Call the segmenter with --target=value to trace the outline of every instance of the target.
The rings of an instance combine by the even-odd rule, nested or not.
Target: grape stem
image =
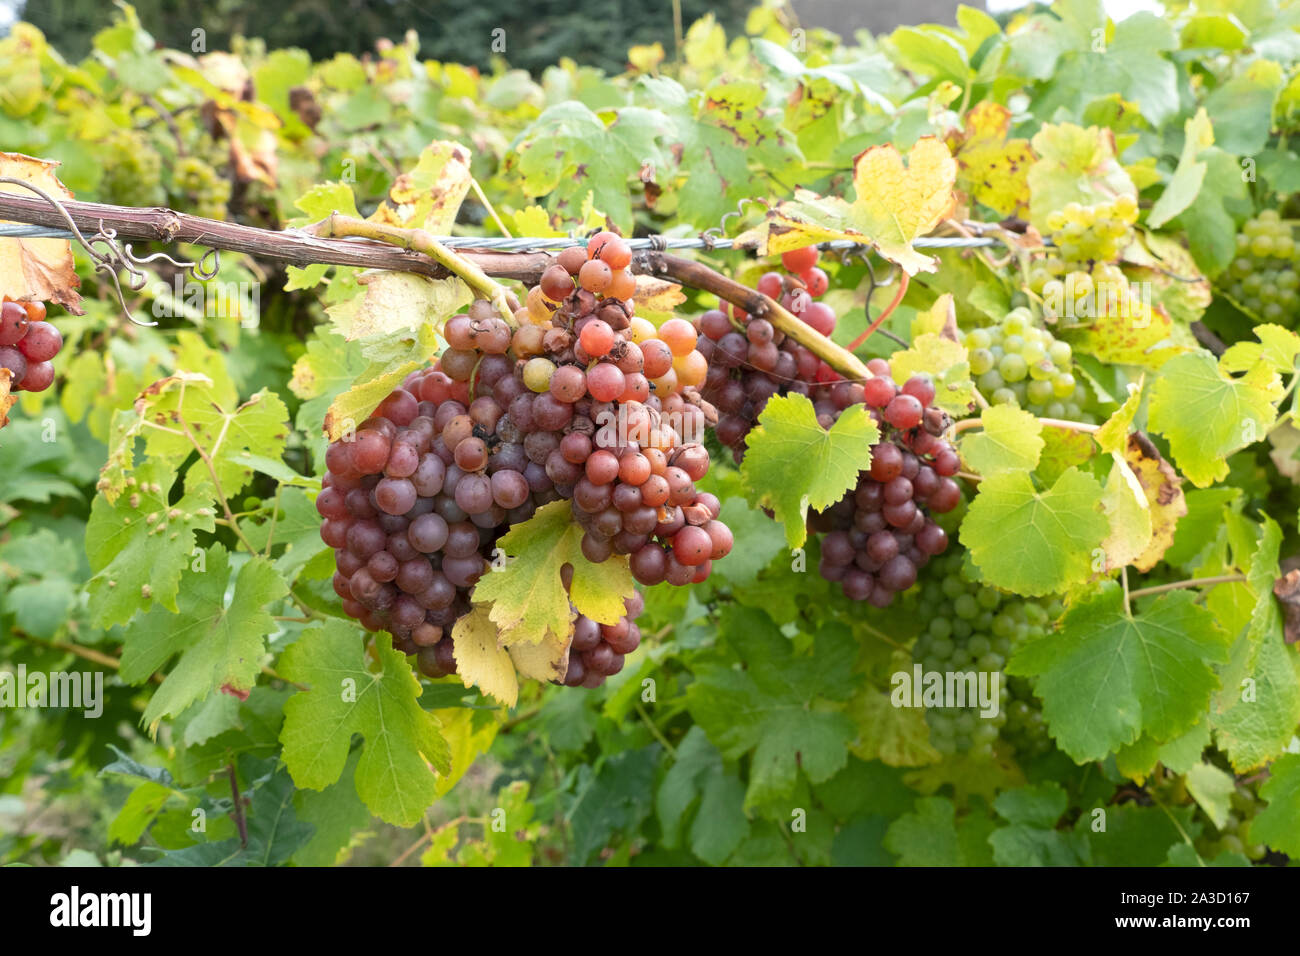
[[[353,218],[334,213],[305,231],[323,238],[360,238],[384,242],[409,250],[423,253],[464,281],[472,290],[493,303],[502,317],[512,329],[517,328],[517,323],[507,301],[505,288],[491,278],[475,263],[439,243],[424,229],[408,229]]]
[[[1099,430],[1101,426],[1087,423],[1051,418],[1036,418],[1042,426],[1086,433],[1094,433]],[[983,427],[984,423],[981,418],[968,418],[954,423],[950,429],[953,434],[973,428]]]
[[[898,287],[892,300],[874,321],[848,347],[850,352],[854,351],[864,343],[896,309],[902,300],[907,290],[909,283],[909,274],[900,269]]]
[[[1128,595],[1129,600],[1163,593],[1175,590],[1229,583],[1240,583],[1248,580],[1244,574],[1226,574],[1216,576],[1188,579],[1161,585],[1130,591]]]
[[[864,381],[875,377],[862,361],[852,353],[823,336],[772,299],[721,274],[702,263],[652,250],[636,253],[632,266],[634,272],[663,276],[694,288],[709,292],[755,316],[767,319],[776,328],[823,360],[832,368],[851,380]]]

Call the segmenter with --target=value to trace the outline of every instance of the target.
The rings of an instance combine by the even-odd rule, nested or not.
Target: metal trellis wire
[[[435,241],[451,249],[511,252],[531,252],[585,245],[586,238],[554,237],[523,237],[519,238],[485,237],[435,236]],[[733,248],[733,239],[722,237],[672,237],[655,236],[625,239],[633,250],[652,250],[695,249],[718,250]],[[62,228],[20,224],[0,224],[0,238],[41,238],[74,239],[73,233]],[[999,240],[987,237],[925,237],[912,241],[915,248],[970,248],[998,246]],[[858,248],[862,245],[844,239],[819,244],[822,248],[840,250]]]

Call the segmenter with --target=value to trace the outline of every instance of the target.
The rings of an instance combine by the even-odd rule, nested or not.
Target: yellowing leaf
[[[466,284],[458,277],[436,280],[411,273],[379,271],[360,274],[357,281],[365,287],[364,295],[352,298],[327,310],[335,327],[348,340],[410,331],[432,320],[441,328],[442,320],[473,300],[473,295]]]
[[[490,571],[475,586],[474,601],[490,606],[490,621],[502,631],[498,641],[503,646],[540,643],[550,635],[568,635],[573,614],[570,603],[583,614],[602,623],[614,623],[626,612],[624,602],[636,589],[625,557],[617,556],[595,565],[581,555],[582,528],[573,520],[570,503],[561,499],[539,508],[532,518],[513,527],[497,544],[510,557],[503,569]],[[573,566],[573,578],[567,594],[560,573],[565,563]]]
[[[1028,173],[1030,192],[1030,222],[1041,232],[1047,232],[1046,219],[1052,212],[1062,209],[1070,202],[1078,202],[1085,206],[1112,200],[1121,194],[1136,197],[1136,189],[1116,157],[1114,132],[1094,125],[1086,128],[1070,123],[1044,124],[1032,140],[1033,149],[1039,157]]]
[[[1119,409],[1094,433],[1093,437],[1104,452],[1117,452],[1128,444],[1128,436],[1141,401],[1144,379],[1129,387],[1129,395]]]
[[[75,314],[81,314],[78,277],[69,240],[48,238],[26,239],[2,238],[0,242],[0,295],[19,301],[42,301],[58,303]],[[0,152],[0,177],[31,183],[56,199],[71,199],[73,194],[54,175],[58,162],[35,159],[18,153]],[[0,185],[0,192],[35,198],[36,194],[20,186],[5,183]],[[7,409],[0,409],[1,418]]]
[[[453,631],[454,653],[458,675],[467,687],[476,686],[484,693],[511,708],[516,704],[518,692],[518,681],[514,665],[508,652],[498,646],[498,630],[490,619],[487,607],[477,606],[455,624]]]
[[[1114,465],[1108,477],[1102,496],[1102,508],[1109,522],[1109,531],[1102,544],[1106,557],[1105,572],[1113,572],[1131,563],[1150,546],[1152,535],[1151,515],[1143,489],[1125,459],[1119,453],[1112,453]]]
[[[436,236],[450,235],[461,205],[471,186],[470,151],[456,142],[435,141],[423,149],[415,169],[398,176],[390,189],[389,197],[396,206],[383,202],[369,219],[405,228],[420,228]]]
[[[949,139],[958,167],[957,185],[974,199],[1004,217],[1023,214],[1028,208],[1030,195],[1028,177],[1029,170],[1036,158],[1027,139],[1008,139],[1013,114],[1006,107],[992,101],[983,101],[967,112],[963,134]]]
[[[543,641],[536,643],[515,643],[507,648],[519,676],[547,682],[563,680],[567,671],[572,633],[572,628],[561,637],[549,631]]]
[[[1189,512],[1182,486],[1183,481],[1170,464],[1164,460],[1149,439],[1142,432],[1131,435],[1124,453],[1125,459],[1141,487],[1149,509],[1152,535],[1149,545],[1131,561],[1139,571],[1149,571],[1160,561],[1173,542],[1179,519]]]
[[[765,221],[736,240],[737,245],[758,247],[761,254],[773,254],[828,240],[845,239],[874,247],[882,256],[898,264],[910,274],[937,270],[936,260],[913,249],[912,241],[929,233],[953,211],[956,164],[946,146],[935,137],[922,137],[910,150],[906,167],[898,150],[892,144],[870,147],[855,159],[854,182],[857,198],[851,205],[836,197],[822,197],[808,190],[797,189],[793,200],[781,203],[768,212]]]

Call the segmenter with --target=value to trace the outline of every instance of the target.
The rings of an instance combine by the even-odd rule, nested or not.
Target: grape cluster
[[[1041,637],[1061,610],[1059,602],[1041,602],[1012,596],[972,580],[959,553],[937,559],[920,592],[921,633],[913,647],[913,659],[926,672],[984,675],[1000,674],[1012,652],[1026,642]],[[964,707],[927,708],[926,716],[932,745],[944,755],[969,754],[989,757],[999,736],[1022,757],[1037,756],[1050,745],[1040,710],[1027,680],[1000,676],[997,715],[984,716],[975,700]]]
[[[632,254],[621,238],[602,232],[583,249],[566,250],[528,295],[511,326],[483,299],[444,323],[447,348],[432,367],[412,373],[349,438],[328,446],[326,476],[316,506],[323,518],[321,536],[336,552],[335,588],[346,612],[371,630],[387,630],[429,677],[455,671],[451,628],[469,608],[473,586],[495,556],[498,539],[512,525],[530,518],[539,505],[564,498],[583,529],[582,554],[593,563],[628,554],[633,575],[644,584],[701,582],[733,543],[716,498],[694,488],[710,466],[706,448],[692,439],[717,415],[688,383],[704,378],[692,325],[671,318],[659,329],[634,316],[626,270]],[[596,625],[601,639],[592,644],[580,617],[569,681],[595,687],[639,641],[631,606],[625,625]]]
[[[1109,202],[1085,206],[1077,202],[1070,202],[1063,209],[1052,212],[1048,217],[1046,224],[1052,241],[1056,246],[1062,259],[1069,263],[1110,262],[1118,258],[1131,238],[1132,228],[1137,219],[1138,207],[1135,197],[1122,195]]]
[[[817,384],[838,378],[814,353],[776,329],[767,319],[751,317],[740,308],[723,303],[723,308],[706,311],[695,320],[700,335],[698,349],[709,365],[701,395],[720,412],[715,437],[732,450],[737,463],[743,458],[746,439],[767,402],[773,395],[806,394]],[[838,321],[832,309],[817,300],[828,288],[827,274],[817,266],[817,247],[809,246],[782,254],[782,262],[789,274],[769,271],[757,281],[757,291],[773,299],[821,334],[829,337]]]
[[[559,497],[549,485],[530,486],[520,445],[503,442],[496,430],[502,410],[490,395],[470,401],[466,387],[456,388],[437,366],[411,374],[348,439],[331,443],[326,454],[327,472],[315,504],[322,517],[321,538],[335,550],[334,591],[342,598],[344,611],[371,631],[390,630],[396,645],[408,653],[420,653],[420,668],[432,677],[455,671],[450,628],[470,607],[469,596],[475,582],[486,571],[498,539],[512,522],[526,520],[539,504]]]
[[[1251,841],[1251,824],[1264,805],[1254,790],[1255,784],[1244,784],[1239,782],[1230,795],[1230,807],[1228,817],[1222,827],[1207,827],[1195,844],[1198,853],[1203,859],[1211,860],[1226,852],[1242,854],[1252,861],[1261,861],[1268,853],[1268,847],[1264,844]],[[1182,785],[1181,802],[1187,802],[1186,787]]]
[[[63,343],[62,336],[54,325],[46,320],[46,306],[39,302],[20,303],[6,299],[0,304],[0,368],[11,372],[10,390],[38,392],[48,389],[56,375],[52,360],[61,350]]]
[[[874,358],[867,365],[875,377],[862,383],[838,382],[817,387],[811,395],[819,422],[828,429],[845,408],[864,403],[883,434],[872,450],[871,469],[860,473],[854,490],[825,512],[811,516],[810,528],[825,533],[821,543],[820,573],[829,580],[839,582],[848,598],[887,607],[897,594],[911,588],[921,567],[948,548],[948,535],[929,515],[950,512],[961,500],[961,490],[953,478],[961,465],[955,450],[940,437],[951,424],[947,414],[932,404],[936,391],[928,376],[914,375],[899,388],[891,378],[889,362]]]
[[[187,156],[178,159],[172,171],[171,193],[177,198],[179,206],[195,215],[216,220],[224,220],[232,191],[230,182],[220,176],[208,162],[196,156]]]
[[[522,434],[525,453],[564,497],[571,500],[574,517],[583,529],[582,550],[588,560],[599,563],[614,554],[628,554],[632,573],[641,584],[701,582],[708,577],[713,562],[731,551],[733,534],[719,519],[720,504],[715,496],[697,491],[694,483],[704,477],[710,465],[707,449],[698,441],[715,411],[695,394],[693,386],[704,379],[706,364],[691,323],[671,318],[658,329],[634,315],[632,301],[621,297],[631,250],[612,233],[600,233],[582,248],[567,249],[541,278],[518,317],[540,324],[522,325],[512,340],[517,375],[506,379],[507,414],[512,429]],[[467,331],[448,323],[447,337],[457,356],[463,354]]]
[[[1282,322],[1300,308],[1300,275],[1297,271],[1300,249],[1296,244],[1289,224],[1281,220],[1276,210],[1266,209],[1244,224],[1236,239],[1237,253],[1227,272],[1229,296],[1267,322]]]
[[[624,602],[626,613],[614,624],[602,624],[580,613],[576,616],[566,672],[563,682],[566,686],[594,688],[602,685],[608,677],[621,672],[626,655],[633,652],[640,645],[641,633],[635,621],[644,608],[644,598],[638,591]]]
[[[1021,307],[1010,311],[998,325],[973,330],[964,336],[971,372],[980,391],[994,404],[1012,404],[1025,409],[1040,417],[1077,420],[1084,420],[1083,407],[1089,400],[1088,389],[1072,375],[1072,351],[1069,344],[1055,338],[1048,330],[1036,326],[1029,308]]]
[[[161,206],[167,201],[162,182],[162,159],[143,134],[132,130],[117,130],[101,144],[101,152],[97,158],[104,171],[101,187],[105,201],[119,205],[140,207]]]

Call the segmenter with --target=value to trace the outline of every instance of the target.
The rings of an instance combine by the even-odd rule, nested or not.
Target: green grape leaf
[[[1273,421],[1276,413],[1273,403],[1282,395],[1276,372],[1259,365],[1240,378],[1231,378],[1222,372],[1212,356],[1199,352],[1175,357],[1165,364],[1152,392],[1149,410],[1150,428],[1168,438],[1173,457],[1183,473],[1198,487],[1205,487],[1228,476],[1229,467],[1227,459],[1236,451],[1262,438]]]
[[[1300,755],[1287,754],[1278,758],[1271,767],[1269,778],[1260,788],[1260,797],[1268,803],[1254,819],[1251,826],[1251,838],[1292,857],[1300,856]]]
[[[124,623],[141,610],[146,598],[173,612],[177,611],[177,595],[183,569],[189,564],[195,550],[195,531],[214,531],[214,497],[209,484],[188,491],[174,506],[167,503],[175,475],[172,467],[160,461],[150,461],[131,476],[123,494],[112,505],[104,495],[96,496],[86,528],[86,551],[93,575],[87,586],[92,617],[100,627]]]
[[[1275,371],[1284,374],[1292,372],[1295,368],[1297,355],[1300,355],[1300,335],[1291,330],[1275,324],[1262,324],[1251,330],[1260,341],[1258,343],[1243,341],[1233,343],[1220,358],[1220,368],[1229,373],[1247,372],[1262,361]]]
[[[1190,729],[1206,711],[1219,682],[1212,665],[1228,660],[1228,640],[1210,612],[1195,603],[1195,595],[1183,590],[1162,595],[1142,614],[1127,615],[1120,586],[1106,581],[1097,593],[1084,597],[1065,614],[1060,632],[1029,642],[1013,655],[1008,667],[1009,675],[1037,678],[1035,693],[1043,702],[1043,714],[1058,745],[1078,763],[1100,759],[1148,733],[1166,741]]]
[[[268,561],[259,557],[252,557],[232,576],[227,550],[218,543],[208,550],[202,571],[189,570],[174,613],[157,606],[127,630],[121,662],[121,677],[131,683],[141,683],[173,657],[178,657],[175,665],[154,694],[142,718],[152,735],[163,716],[177,716],[194,702],[213,692],[242,693],[252,687],[260,671],[266,636],[276,629],[267,607],[286,595],[289,588]],[[234,588],[228,605],[225,596],[233,576]]]
[[[1049,781],[1038,785],[1004,791],[995,799],[994,806],[998,814],[1011,824],[995,830],[989,838],[995,863],[1000,866],[1069,866],[1086,865],[1090,859],[1088,843],[1076,833],[1056,831],[1056,825],[1067,809],[1068,796],[1059,784]]]
[[[387,397],[409,373],[424,366],[438,351],[438,340],[432,324],[424,321],[412,336],[384,335],[362,341],[361,352],[370,362],[347,389],[334,396],[323,419],[323,429],[327,438],[332,442],[355,428],[370,415],[383,399]]]
[[[757,426],[749,435],[741,472],[749,501],[756,506],[770,507],[784,526],[790,548],[802,547],[806,539],[806,520],[809,507],[826,510],[857,484],[858,473],[871,467],[871,446],[880,439],[879,430],[860,405],[849,406],[828,431],[819,425],[812,403],[803,395],[793,394],[771,398],[760,415]]]
[[[635,834],[643,820],[652,812],[655,773],[660,751],[658,743],[638,749],[624,750],[606,758],[597,771],[586,773],[577,788],[567,813],[572,835],[571,863],[584,865],[593,854],[610,844],[620,833]]]
[[[265,388],[231,411],[226,411],[211,377],[195,373],[181,372],[155,383],[144,391],[136,404],[147,456],[163,460],[180,461],[196,449],[207,458],[204,462],[227,495],[233,495],[252,478],[252,469],[243,456],[280,458],[288,433],[288,412],[281,399]]]
[[[1101,511],[1102,489],[1095,479],[1073,467],[1066,470],[1046,492],[1036,491],[1028,474],[1003,471],[983,480],[960,528],[960,537],[986,582],[1025,596],[1039,596],[1066,590],[1087,579],[1109,524]]]
[[[217,867],[224,866],[272,866],[283,864],[311,839],[313,832],[312,824],[297,818],[294,806],[295,789],[289,774],[275,770],[275,760],[257,761],[245,756],[238,761],[241,775],[246,779],[254,776],[251,799],[245,798],[248,840],[246,847],[238,837],[207,843],[199,843],[181,850],[165,853],[162,859],[147,865],[153,866]]]
[[[300,866],[333,866],[347,858],[346,852],[370,825],[372,817],[357,793],[354,781],[355,769],[361,755],[359,748],[351,753],[340,779],[321,791],[299,790],[295,793],[294,806],[298,818],[314,827],[313,837],[294,853],[293,862]]]
[[[499,642],[503,647],[518,643],[537,644],[549,634],[568,635],[573,617],[570,602],[581,613],[599,622],[613,624],[626,613],[624,602],[636,589],[626,558],[619,555],[595,565],[581,554],[582,529],[573,519],[568,501],[558,501],[542,506],[531,519],[513,526],[497,543],[508,559],[503,568],[490,570],[476,585],[474,598],[477,603],[490,604],[490,619],[501,631]],[[573,567],[573,578],[567,594],[560,573],[566,563]]]
[[[1234,661],[1254,655],[1254,666],[1228,669],[1232,673],[1243,674],[1239,683],[1225,686],[1210,717],[1217,743],[1226,753],[1234,769],[1240,773],[1252,771],[1283,752],[1291,743],[1300,720],[1300,676],[1297,672],[1296,654],[1283,640],[1279,628],[1274,627],[1256,644],[1244,635],[1234,648]],[[1272,602],[1272,597],[1266,594],[1264,600]]]
[[[670,849],[681,845],[684,837],[694,854],[707,863],[717,865],[725,861],[740,845],[749,834],[750,824],[743,811],[744,785],[735,774],[726,772],[721,755],[699,725],[691,727],[678,746],[675,759],[665,775],[656,794],[656,812],[663,831],[662,845]],[[687,827],[688,815],[693,808],[696,812]]]
[[[966,863],[956,821],[955,809],[951,801],[943,797],[922,797],[917,800],[913,810],[895,819],[890,825],[885,835],[884,846],[897,857],[899,866],[960,866]]]
[[[608,124],[583,103],[571,101],[549,106],[515,139],[506,157],[507,168],[518,172],[523,193],[532,197],[547,196],[553,210],[566,208],[567,217],[573,219],[588,193],[596,206],[605,211],[612,221],[630,230],[633,218],[627,185],[648,162],[653,168],[670,168],[657,142],[670,125],[662,112],[636,107],[621,107]]]
[[[1239,156],[1252,156],[1264,149],[1272,129],[1274,105],[1286,79],[1282,66],[1267,59],[1256,59],[1209,94],[1205,101],[1205,108],[1213,122],[1219,146],[1227,152]]]
[[[1129,387],[1129,394],[1120,407],[1093,434],[1093,438],[1102,451],[1109,453],[1121,452],[1128,447],[1130,432],[1142,399],[1144,378]]]
[[[434,716],[419,708],[420,685],[405,657],[381,637],[376,646],[379,671],[369,670],[362,640],[355,626],[335,620],[308,629],[280,656],[279,671],[286,678],[310,687],[291,696],[284,706],[285,721],[280,735],[284,759],[297,787],[321,791],[339,779],[345,767],[353,733],[365,738],[355,777],[356,790],[369,810],[385,821],[400,826],[414,825],[437,796],[437,774],[450,772],[449,752]]]
[[[1199,154],[1214,143],[1213,128],[1205,109],[1201,108],[1184,125],[1184,146],[1178,164],[1166,188],[1147,215],[1146,220],[1148,226],[1154,229],[1160,227],[1191,205],[1200,190],[1208,168],[1206,163],[1198,161]]]
[[[689,710],[728,760],[754,751],[745,808],[787,797],[796,786],[800,769],[814,784],[828,779],[844,765],[855,731],[852,722],[840,712],[811,705],[818,697],[842,701],[852,692],[854,682],[851,672],[857,644],[842,625],[827,626],[816,636],[811,653],[794,654],[790,642],[763,611],[734,606],[725,613],[721,630],[749,667],[739,671],[728,665],[708,665],[698,670],[687,693]]]
[[[1231,812],[1230,798],[1235,791],[1235,781],[1232,775],[1211,764],[1199,763],[1186,772],[1186,782],[1187,790],[1215,826],[1221,830],[1227,822]]]
[[[966,434],[961,441],[960,449],[961,457],[969,469],[985,478],[1001,471],[1033,471],[1043,450],[1042,427],[1035,416],[1011,404],[990,406],[981,412],[982,428]]]

